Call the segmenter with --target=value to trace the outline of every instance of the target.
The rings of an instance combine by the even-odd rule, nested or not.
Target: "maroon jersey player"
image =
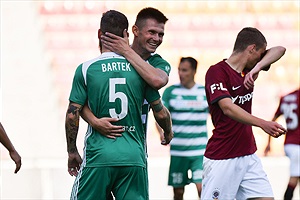
[[[205,82],[206,93],[213,124],[215,128],[211,137],[208,142],[204,156],[203,187],[201,199],[244,199],[255,198],[274,199],[271,186],[262,167],[260,160],[255,153],[257,148],[255,142],[252,130],[252,126],[256,126],[262,128],[265,132],[274,137],[278,137],[286,131],[279,123],[271,121],[267,121],[252,115],[251,111],[254,81],[257,77],[259,72],[269,66],[285,54],[285,48],[280,46],[271,48],[266,50],[267,43],[265,38],[261,32],[255,28],[248,27],[241,30],[237,36],[233,51],[230,57],[210,67],[206,73]]]
[[[292,199],[294,191],[299,181],[300,175],[300,127],[299,123],[300,114],[299,116],[300,108],[300,100],[299,96],[300,90],[298,89],[286,95],[281,97],[280,100],[279,105],[276,111],[272,120],[275,121],[279,116],[283,115],[285,119],[286,123],[287,131],[284,143],[284,149],[285,153],[290,160],[290,176],[288,184],[284,196],[284,200],[288,200]],[[271,138],[269,137],[268,143],[265,150],[265,155],[267,155],[270,150],[270,144]]]

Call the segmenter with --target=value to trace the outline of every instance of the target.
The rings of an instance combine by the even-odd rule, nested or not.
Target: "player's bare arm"
[[[224,114],[233,119],[239,122],[253,126],[255,126],[259,127],[265,131],[268,134],[276,138],[286,133],[286,129],[281,125],[276,122],[272,121],[267,121],[254,116],[244,110],[238,106],[232,103],[232,100],[229,98],[224,98],[220,100],[219,99],[218,103]]]
[[[124,132],[123,127],[124,126],[113,125],[112,123],[116,122],[120,119],[114,118],[105,117],[101,118],[97,118],[92,112],[86,104],[85,104],[83,108],[80,113],[81,117],[89,124],[98,132],[104,136],[105,136],[112,139],[116,139],[116,137],[121,137],[123,132]]]
[[[256,65],[250,72],[246,74],[244,82],[244,84],[247,89],[252,88],[253,88],[254,84],[254,82],[258,76],[259,72],[267,66],[269,66],[273,63],[277,61],[285,54],[286,48],[281,46],[277,46],[269,49],[266,54]]]
[[[164,86],[168,83],[168,77],[167,73],[160,69],[154,67],[141,58],[129,45],[128,38],[128,34],[126,30],[123,32],[124,38],[115,35],[107,32],[105,35],[101,35],[101,41],[105,47],[116,53],[123,55],[132,65],[144,80],[153,88],[158,90]]]
[[[169,144],[173,137],[172,124],[171,117],[169,112],[167,108],[164,106],[163,105],[160,99],[159,100],[152,102],[150,105],[153,111],[153,114],[159,126],[163,129],[164,133],[164,140],[161,141],[162,146],[163,145],[165,145]]]
[[[73,176],[73,175],[77,176],[82,160],[78,152],[76,144],[79,127],[79,120],[80,118],[79,113],[82,108],[82,106],[78,104],[70,102],[67,110],[66,117],[65,126],[67,143],[68,161],[68,170],[69,174]]]
[[[0,141],[6,149],[7,149],[12,160],[15,162],[16,166],[14,173],[16,173],[20,170],[21,166],[21,157],[18,153],[14,147],[7,134],[0,121]]]

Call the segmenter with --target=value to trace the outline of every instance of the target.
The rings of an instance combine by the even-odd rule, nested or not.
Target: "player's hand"
[[[166,133],[162,134],[165,136],[162,138],[161,139],[161,144],[164,145],[168,145],[171,141],[174,135],[173,131],[169,132],[171,133]]]
[[[246,88],[247,89],[253,88],[254,87],[254,83],[255,81],[258,77],[259,71],[257,71],[253,69],[254,70],[252,70],[246,74],[244,81],[244,85]]]
[[[77,176],[82,162],[82,159],[78,152],[73,152],[75,153],[68,153],[68,171],[71,176]]]
[[[104,136],[105,136],[112,139],[116,139],[116,137],[121,137],[123,132],[124,132],[123,126],[115,125],[111,124],[114,122],[116,122],[120,119],[114,118],[110,118],[102,117],[104,118],[100,118],[93,122],[92,127],[98,132]]]
[[[21,158],[17,151],[12,151],[10,152],[9,152],[11,159],[15,162],[16,166],[14,173],[16,173],[20,170],[21,166]]]
[[[101,35],[101,41],[103,46],[111,51],[121,55],[124,55],[124,52],[129,49],[130,51],[131,49],[131,48],[129,44],[128,33],[126,29],[123,32],[123,37],[118,36],[114,34],[107,32],[105,34]]]
[[[266,121],[262,124],[261,128],[267,133],[271,136],[275,138],[277,138],[281,136],[281,135],[286,133],[287,131],[284,127],[276,122],[272,121]]]

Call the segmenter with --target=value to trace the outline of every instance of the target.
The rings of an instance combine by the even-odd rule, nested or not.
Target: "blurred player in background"
[[[207,146],[204,156],[203,167],[203,177],[201,199],[248,199],[252,198],[265,199],[273,199],[273,192],[266,174],[264,171],[260,160],[255,153],[257,149],[254,136],[252,130],[252,126],[256,126],[262,129],[268,134],[274,137],[278,137],[287,131],[278,123],[271,121],[266,121],[251,114],[254,81],[255,81],[260,71],[267,68],[283,56],[285,52],[285,48],[280,46],[271,48],[266,51],[267,41],[261,32],[255,28],[247,27],[241,30],[238,34],[235,42],[233,51],[230,57],[210,67],[207,72],[205,78],[205,88],[211,116],[214,127],[213,134],[209,140]]]
[[[21,166],[21,158],[20,156],[14,147],[7,134],[1,122],[0,123],[0,141],[3,145],[9,152],[11,159],[15,162],[16,166],[14,173],[16,173],[20,170]]]
[[[276,119],[282,115],[284,116],[286,122],[287,132],[285,136],[284,146],[284,150],[286,155],[290,160],[290,176],[287,188],[284,195],[284,200],[291,200],[293,196],[294,191],[299,181],[300,173],[300,123],[299,119],[300,117],[299,112],[300,106],[299,89],[298,89],[286,95],[281,97],[278,108],[273,117],[272,121],[276,121]],[[267,145],[264,153],[266,157],[271,148],[271,137],[269,136]]]
[[[180,83],[167,87],[162,95],[163,103],[169,110],[171,114],[172,124],[172,128],[174,133],[174,137],[170,144],[170,152],[171,158],[170,163],[168,185],[173,186],[174,200],[183,200],[185,186],[192,182],[195,183],[199,198],[201,194],[202,171],[203,157],[204,152],[207,142],[207,126],[208,106],[205,91],[205,87],[195,82],[194,78],[197,70],[197,60],[191,57],[182,57],[179,64],[178,71]],[[157,127],[163,142],[164,137],[163,130],[158,126]],[[191,177],[187,174],[191,171]]]

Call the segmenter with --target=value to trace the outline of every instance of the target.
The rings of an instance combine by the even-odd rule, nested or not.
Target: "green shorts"
[[[203,166],[202,167],[203,161],[203,156],[186,157],[172,156],[171,157],[171,158],[169,170],[169,174],[168,185],[175,187],[183,187],[188,184],[192,182],[193,183],[200,183],[202,182],[202,178]],[[191,173],[191,177],[189,177],[189,169]]]
[[[98,199],[104,200],[111,199],[111,192],[112,192],[116,200],[149,200],[148,187],[147,172],[146,168],[140,167],[123,166],[121,167],[84,167],[80,172],[76,178],[72,189],[71,200],[94,200]]]

